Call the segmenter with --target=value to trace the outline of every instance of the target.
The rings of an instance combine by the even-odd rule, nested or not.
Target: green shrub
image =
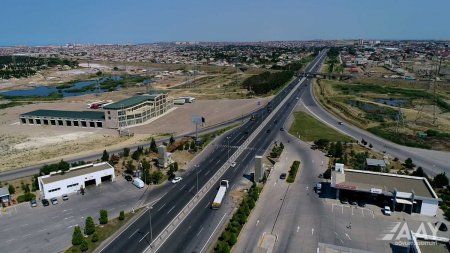
[[[97,242],[99,239],[97,233],[94,232],[91,239],[92,242]]]
[[[18,196],[17,199],[18,203],[26,202],[36,198],[35,194],[31,193],[25,193],[25,194]]]
[[[293,183],[295,180],[296,174],[297,174],[300,163],[300,161],[294,161],[289,171],[289,173],[288,177],[286,181],[289,183]]]
[[[86,235],[90,235],[94,233],[95,233],[95,224],[92,217],[88,216],[86,219],[85,224],[85,233]]]
[[[75,226],[74,229],[74,230],[72,238],[72,245],[77,246],[75,245],[80,245],[83,241],[84,238],[80,228],[79,226]]]
[[[8,187],[9,193],[11,194],[15,194],[15,189],[13,185],[11,183]]]
[[[84,252],[88,250],[88,245],[87,241],[83,238],[82,237],[82,241],[80,245],[80,249],[83,253]]]
[[[124,211],[121,211],[119,215],[119,220],[124,220],[125,218],[125,216]]]
[[[230,231],[230,233],[229,237],[227,241],[230,246],[232,246],[236,244],[237,242],[237,238],[236,234]]]
[[[107,224],[108,222],[108,215],[107,210],[102,209],[101,211],[100,209],[100,215],[99,220],[100,224]]]

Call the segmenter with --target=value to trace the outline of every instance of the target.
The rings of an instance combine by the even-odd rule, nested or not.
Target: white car
[[[52,198],[51,201],[52,204],[54,205],[58,204],[58,202],[57,198]]]
[[[237,166],[236,165],[236,162],[232,162],[230,166],[233,167]]]
[[[180,177],[175,177],[174,180],[173,178],[171,182],[174,184],[179,182],[183,179]]]
[[[384,214],[388,216],[392,215],[391,214],[391,210],[389,206],[385,206],[383,210],[384,210]]]

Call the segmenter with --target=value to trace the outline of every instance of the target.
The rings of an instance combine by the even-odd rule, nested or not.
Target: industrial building
[[[70,194],[86,188],[87,186],[100,184],[107,181],[114,181],[115,179],[114,168],[107,162],[101,162],[103,163],[81,165],[81,166],[74,167],[63,173],[62,171],[53,172],[48,175],[38,177],[39,189],[43,198],[49,199],[54,197],[58,197],[64,194]]]
[[[38,125],[49,126],[68,126],[79,127],[102,128],[104,125],[104,112],[88,111],[73,111],[51,110],[37,110],[26,113],[20,115],[20,120],[21,124]]]
[[[386,205],[390,207],[392,211],[401,211],[409,213],[415,213],[430,216],[435,216],[438,209],[439,199],[426,178],[419,177],[357,170],[344,169],[344,164],[335,163],[335,168],[331,176],[331,187],[336,190],[336,198],[342,198],[361,199],[367,202],[377,204],[382,206]]]
[[[113,103],[108,104],[103,106],[103,111],[73,111],[51,110],[38,110],[25,113],[20,115],[20,123],[28,125],[59,126],[93,128],[108,128],[117,129],[127,127],[144,123],[150,119],[159,116],[163,114],[173,107],[173,100],[167,96],[167,92],[163,91],[154,91],[145,94],[132,97]]]
[[[105,114],[105,127],[114,129],[136,125],[144,123],[152,118],[163,114],[173,107],[173,100],[167,96],[167,92],[163,91],[154,91],[142,95],[136,96],[103,106]]]

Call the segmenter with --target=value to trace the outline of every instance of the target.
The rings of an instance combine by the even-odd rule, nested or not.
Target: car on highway
[[[383,210],[383,211],[386,216],[390,216],[391,214],[391,210],[389,206],[385,206]]]
[[[270,133],[271,130],[269,129],[267,129],[266,133]]]
[[[46,199],[42,199],[42,202],[43,206],[49,206],[49,201]]]
[[[175,177],[174,180],[173,178],[171,182],[174,184],[175,184],[181,181],[183,179],[180,177]]]
[[[37,202],[36,199],[32,199],[30,202],[31,207],[36,207],[37,206]]]
[[[280,131],[284,131],[284,130],[283,126],[281,129],[280,127]]]
[[[132,181],[133,180],[132,176],[128,175],[125,175],[125,179],[128,181]]]
[[[236,162],[232,162],[230,166],[231,167],[235,167],[236,166]]]
[[[339,125],[343,125],[343,122],[339,121],[338,123]]]
[[[285,173],[281,173],[280,175],[280,179],[286,179],[287,174]]]
[[[299,100],[299,97],[296,97],[296,100]]]
[[[52,198],[51,199],[51,203],[54,205],[58,204],[58,201],[56,197]]]
[[[69,200],[68,199],[68,195],[67,194],[63,194],[62,197],[63,201]]]

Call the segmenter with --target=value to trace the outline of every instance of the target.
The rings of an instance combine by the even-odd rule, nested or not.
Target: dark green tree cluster
[[[245,196],[237,211],[233,216],[226,228],[219,238],[219,240],[214,249],[214,252],[221,253],[226,253],[230,252],[231,248],[236,244],[238,236],[242,228],[246,222],[251,211],[255,206],[260,192],[260,188],[253,184],[249,190],[247,196]]]
[[[154,138],[152,138],[151,141],[150,146],[150,150],[154,153],[158,153],[158,149]]]
[[[327,54],[328,59],[327,64],[328,62],[328,72],[331,73],[333,72],[335,64],[336,64],[339,62],[338,57],[340,52],[339,48],[335,47],[331,47]]]
[[[100,215],[99,220],[100,224],[107,224],[108,222],[108,214],[107,210],[102,209],[101,211],[100,209]]]
[[[85,224],[85,233],[86,235],[90,235],[94,233],[95,233],[95,225],[94,221],[92,217],[88,216],[86,219]]]
[[[58,65],[67,65],[71,67],[77,67],[79,62],[66,59],[56,58],[45,58],[25,56],[0,56],[0,78],[5,79],[27,77],[35,74],[39,70],[45,69],[48,67],[52,67]]]
[[[59,161],[61,162],[55,164],[45,165],[40,169],[40,174],[42,175],[46,175],[50,174],[50,172],[60,171],[60,170],[64,172],[69,170],[70,166],[71,165],[63,160]]]
[[[290,80],[294,73],[293,71],[284,71],[272,73],[267,71],[257,75],[252,76],[243,81],[243,87],[250,91],[251,91],[258,95],[265,94],[271,91],[275,90],[283,85]]]
[[[142,146],[139,146],[132,154],[131,158],[134,160],[138,161],[140,157],[140,156],[144,154],[144,150]]]
[[[447,177],[445,172],[438,174],[434,177],[432,182],[433,186],[433,187],[437,188],[441,188],[446,187],[449,185],[449,181],[448,177]]]
[[[279,145],[275,144],[270,154],[270,157],[273,158],[278,158],[281,154],[284,148],[284,145],[281,141]]]
[[[81,244],[84,239],[83,235],[79,226],[76,226],[75,225],[73,234],[72,239],[72,245],[76,246]]]
[[[362,170],[366,169],[366,159],[369,158],[369,153],[367,152],[360,152],[351,156],[350,161],[354,169]]]
[[[109,161],[110,157],[108,152],[105,150],[104,149],[101,159],[102,162],[106,162]]]
[[[169,169],[167,173],[167,177],[168,175],[169,180],[175,177],[175,172],[178,171],[178,164],[179,163],[175,162],[174,163],[169,165]]]
[[[315,140],[314,143],[317,147],[317,148],[322,150],[327,148],[330,141],[327,139],[317,139],[319,140]]]
[[[344,152],[343,146],[341,142],[339,141],[335,143],[330,143],[328,150],[328,154],[332,157],[339,158],[343,156]]]

